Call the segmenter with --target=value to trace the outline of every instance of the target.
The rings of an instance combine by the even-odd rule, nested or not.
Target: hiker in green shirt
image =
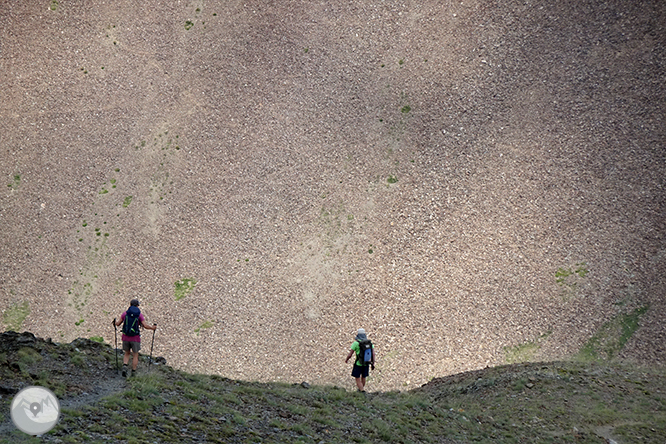
[[[368,376],[370,367],[374,370],[375,359],[374,348],[370,340],[368,340],[367,335],[364,329],[359,328],[355,340],[352,344],[348,355],[345,361],[347,363],[352,356],[356,353],[356,358],[351,375],[356,379],[357,388],[359,392],[365,392],[364,388],[366,383],[366,379]]]

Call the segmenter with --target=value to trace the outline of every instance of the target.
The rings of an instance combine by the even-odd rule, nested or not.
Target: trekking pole
[[[117,337],[117,331],[116,318],[114,318],[113,321],[114,330],[115,334],[115,348],[116,364],[116,368],[117,372],[119,371],[118,356]]]
[[[151,348],[149,360],[149,370],[152,362],[152,356],[154,340],[155,333],[155,329],[154,328],[153,332],[151,344]],[[158,324],[153,324],[153,326],[156,326]]]

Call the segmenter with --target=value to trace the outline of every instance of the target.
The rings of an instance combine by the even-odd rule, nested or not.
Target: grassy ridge
[[[60,423],[42,439],[28,437],[17,430],[0,439],[0,443],[33,442],[115,442],[138,443],[169,442],[294,442],[315,443],[384,442],[405,443],[436,442],[563,443],[603,443],[607,437],[622,443],[663,443],[666,435],[666,398],[663,369],[636,368],[617,364],[570,362],[517,364],[465,373],[435,380],[415,391],[361,394],[330,386],[308,386],[277,383],[266,384],[228,380],[217,376],[188,374],[165,366],[152,366],[149,373],[143,361],[143,373],[127,380],[127,389],[103,398],[96,403],[75,408],[63,408]],[[2,397],[2,411],[9,412],[9,398]],[[81,359],[91,359],[91,354],[80,353]],[[103,353],[111,365],[112,354]]]

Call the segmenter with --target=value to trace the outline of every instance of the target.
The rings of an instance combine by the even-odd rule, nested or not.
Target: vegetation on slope
[[[1,410],[6,417],[0,427],[0,443],[33,442],[122,442],[127,443],[182,442],[286,442],[325,443],[374,442],[417,443],[493,442],[506,443],[552,442],[599,443],[614,441],[620,443],[661,443],[666,435],[666,395],[664,391],[664,369],[630,367],[624,364],[597,362],[563,362],[516,364],[464,373],[434,380],[418,389],[407,392],[359,393],[332,386],[234,381],[213,375],[189,374],[164,365],[148,365],[147,357],[142,360],[138,374],[126,380],[118,376],[113,347],[84,339],[60,345],[34,338],[30,333],[4,333],[0,342]],[[61,420],[54,429],[41,438],[33,438],[11,428],[8,415],[12,394],[27,385],[42,385],[54,391],[61,400]]]

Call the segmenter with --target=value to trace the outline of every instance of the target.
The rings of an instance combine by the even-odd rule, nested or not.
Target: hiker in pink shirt
[[[137,370],[141,338],[139,326],[151,330],[156,330],[158,324],[149,325],[145,322],[145,318],[138,308],[139,304],[139,299],[132,299],[129,308],[122,314],[118,320],[114,319],[114,325],[117,326],[123,324],[122,333],[122,349],[124,350],[122,376],[127,376],[127,369],[131,352],[133,354],[132,369],[133,374]]]

